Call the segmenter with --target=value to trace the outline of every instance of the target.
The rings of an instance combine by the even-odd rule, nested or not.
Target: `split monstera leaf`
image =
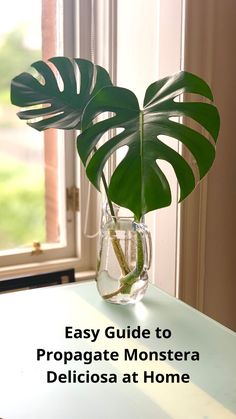
[[[172,165],[180,187],[180,202],[189,195],[197,184],[193,170],[187,161],[176,151],[161,141],[160,136],[164,135],[178,140],[190,151],[198,168],[200,180],[208,172],[215,158],[215,144],[219,130],[220,121],[217,109],[212,103],[213,99],[212,93],[205,81],[193,74],[183,71],[153,83],[147,88],[142,109],[140,109],[138,101],[134,93],[130,90],[113,85],[106,70],[84,59],[71,59],[64,57],[53,57],[47,63],[41,60],[31,65],[39,74],[38,79],[29,73],[22,73],[14,78],[11,85],[11,100],[14,105],[30,109],[18,112],[19,118],[26,121],[32,127],[40,131],[50,128],[80,130],[77,140],[78,152],[85,167],[88,178],[96,188],[100,190],[101,178],[104,182],[103,169],[110,156],[123,146],[128,146],[128,152],[115,170],[106,189],[109,200],[132,211],[137,220],[150,211],[170,205],[171,201],[171,190],[167,179],[157,163],[162,159]],[[186,117],[196,121],[198,125],[204,129],[204,134],[179,122],[179,117]],[[201,95],[205,102],[179,101],[180,96],[185,93]],[[111,132],[107,141],[100,146],[99,141],[107,132]],[[95,119],[105,113],[106,119]],[[76,75],[79,71],[80,76],[78,81]],[[58,83],[58,75],[62,83]],[[208,139],[210,134],[212,141]]]

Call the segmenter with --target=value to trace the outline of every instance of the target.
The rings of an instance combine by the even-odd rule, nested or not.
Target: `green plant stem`
[[[137,250],[136,248],[137,254],[137,263],[136,268],[122,279],[121,282],[124,286],[121,292],[122,294],[126,294],[130,293],[132,285],[136,282],[140,275],[143,269],[144,263],[144,259],[143,248],[142,239],[140,233],[137,232]]]
[[[103,295],[104,300],[105,299],[109,299],[119,294],[129,294],[131,290],[132,285],[137,281],[143,269],[144,263],[144,259],[143,246],[142,241],[141,234],[137,232],[137,250],[136,248],[137,256],[137,264],[134,270],[130,272],[122,278],[120,282],[121,286],[115,291],[111,293]]]
[[[110,230],[110,235],[112,243],[113,249],[114,251],[120,266],[122,273],[122,275],[126,275],[130,273],[130,269],[127,262],[121,246],[119,240],[116,235],[116,231],[113,229]]]
[[[115,229],[111,229],[110,232],[111,239],[113,248],[119,264],[123,275],[127,275],[130,271],[130,269],[127,262],[122,248],[118,239],[117,238]],[[108,195],[108,188],[104,173],[102,173],[102,180],[107,199],[111,215],[114,219],[115,223],[117,222],[116,217],[114,209],[111,201]]]
[[[109,197],[108,194],[108,187],[104,173],[102,171],[102,175],[101,177],[103,184],[104,188],[108,203],[109,207],[112,217],[114,217],[114,219],[116,219],[114,209],[112,203],[112,202]]]

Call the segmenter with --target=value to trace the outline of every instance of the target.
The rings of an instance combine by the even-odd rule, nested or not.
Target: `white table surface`
[[[163,419],[227,419],[236,418],[236,334],[181,302],[150,286],[146,296],[143,301],[134,306],[118,306],[102,301],[97,292],[95,283],[71,284],[40,289],[23,291],[0,295],[0,419]],[[125,362],[121,359],[117,361],[95,362],[89,365],[74,361],[66,366],[57,361],[36,361],[36,349],[41,348],[53,351],[97,351],[107,349],[122,354],[125,348],[137,348],[143,351],[158,351],[171,349],[175,351],[199,351],[201,359],[197,362],[189,361],[136,361]],[[81,372],[88,370],[92,373],[116,373],[120,381],[116,384],[46,383],[46,370],[64,372],[69,369]],[[152,332],[150,339],[106,339],[102,334],[106,327],[112,326],[118,329],[127,328],[128,324],[132,329],[139,325],[152,331],[157,327],[172,330],[171,339],[156,339]],[[121,378],[124,373],[138,372],[139,377],[143,377],[143,370],[153,370],[159,373],[189,373],[191,382],[176,384],[144,383],[141,378],[137,384],[123,383]],[[93,343],[84,339],[65,339],[64,333],[66,325],[81,329],[101,329],[101,336]]]

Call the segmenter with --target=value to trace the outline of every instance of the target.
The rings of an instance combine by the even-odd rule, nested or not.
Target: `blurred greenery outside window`
[[[31,63],[45,57],[45,51],[42,55],[42,44],[45,39],[42,29],[46,31],[47,27],[41,18],[43,14],[43,7],[56,4],[56,0],[21,0],[9,0],[1,10],[0,23],[0,58],[1,62],[0,69],[0,251],[17,248],[31,247],[34,241],[44,242],[48,241],[47,222],[46,218],[47,204],[45,200],[46,193],[45,174],[45,149],[44,134],[36,132],[16,118],[17,109],[10,104],[10,81],[17,74],[23,71],[28,71]],[[47,39],[47,47],[50,51],[50,39]]]

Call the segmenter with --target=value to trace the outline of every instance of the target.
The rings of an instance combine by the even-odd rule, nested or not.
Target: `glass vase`
[[[116,207],[116,216],[111,216],[108,212],[103,217],[103,221],[101,227],[100,242],[96,280],[99,293],[103,299],[111,303],[122,304],[136,303],[142,299],[148,286],[148,271],[151,261],[151,236],[145,224],[141,222],[136,222],[130,217],[125,217],[119,216]]]

